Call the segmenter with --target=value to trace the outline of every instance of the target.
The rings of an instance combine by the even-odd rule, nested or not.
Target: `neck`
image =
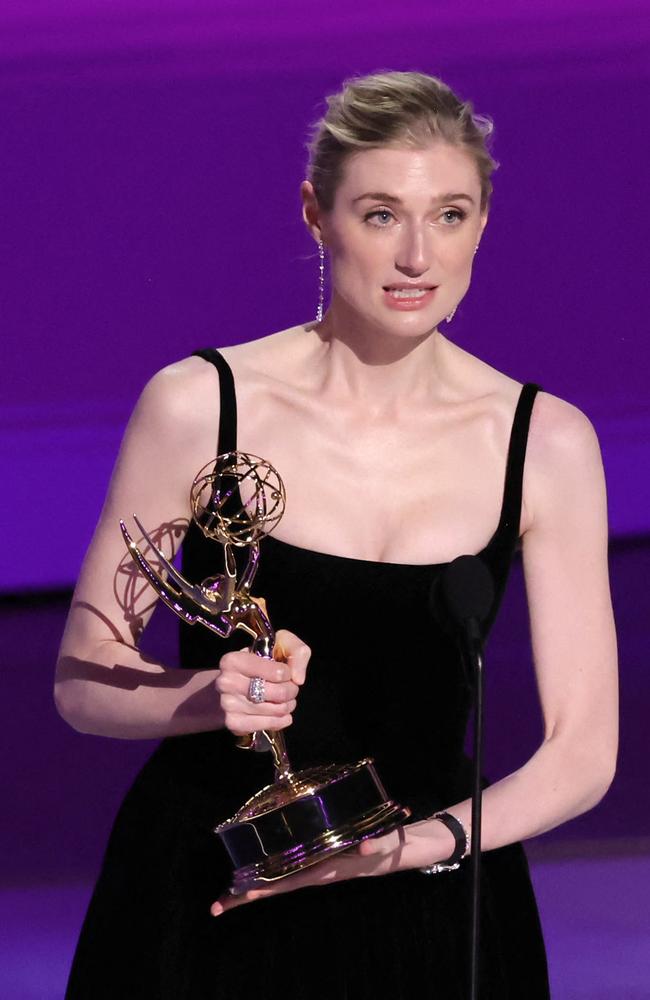
[[[341,303],[333,302],[321,323],[312,329],[321,342],[317,352],[321,369],[323,393],[335,397],[338,401],[362,404],[368,413],[385,413],[402,408],[406,400],[410,407],[442,397],[449,378],[448,363],[453,346],[435,327],[421,335],[395,335],[362,322]]]

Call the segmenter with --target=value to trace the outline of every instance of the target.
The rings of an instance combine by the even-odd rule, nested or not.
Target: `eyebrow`
[[[402,199],[384,192],[368,192],[353,199],[353,204],[361,200],[368,199],[386,202],[392,202],[399,205],[403,204]],[[463,199],[468,201],[473,205],[475,200],[465,193],[459,193],[447,192],[431,199],[436,202],[442,202],[455,201]]]

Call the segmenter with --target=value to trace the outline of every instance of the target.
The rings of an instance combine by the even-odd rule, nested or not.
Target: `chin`
[[[378,324],[387,334],[402,338],[412,338],[423,337],[433,332],[442,320],[434,316],[428,316],[424,313],[418,314],[412,313],[389,318]]]
[[[341,315],[336,318],[345,323],[345,312],[348,312],[348,319],[353,326],[359,324],[361,328],[365,327],[373,329],[386,336],[404,339],[422,338],[433,332],[444,317],[437,316],[439,305],[434,312],[429,308],[405,311],[393,310],[378,302],[377,309],[370,312],[367,308],[367,301],[363,303],[366,308],[357,307],[354,301],[341,296],[344,306]]]

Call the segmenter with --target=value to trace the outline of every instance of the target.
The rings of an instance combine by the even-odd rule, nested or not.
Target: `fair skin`
[[[483,548],[493,533],[499,514],[508,437],[520,385],[454,345],[437,328],[469,287],[475,248],[488,220],[480,210],[480,183],[473,160],[463,150],[435,142],[421,150],[397,146],[365,151],[348,159],[331,212],[322,213],[309,181],[302,184],[303,215],[311,235],[326,244],[332,279],[332,300],[321,325],[305,324],[222,352],[234,370],[239,414],[239,448],[265,457],[282,472],[289,500],[277,536],[300,547],[373,561],[437,564]],[[280,629],[275,662],[264,663],[245,651],[223,655],[217,669],[178,672],[143,657],[114,590],[114,572],[125,552],[116,521],[135,509],[147,527],[189,520],[188,483],[214,452],[219,415],[218,380],[212,366],[192,357],[159,372],[146,387],[128,427],[106,501],[76,589],[57,666],[56,699],[60,713],[78,730],[125,738],[150,738],[227,727],[234,733],[289,726],[307,674],[310,652],[298,636]],[[545,730],[538,750],[521,768],[487,788],[483,795],[482,849],[489,850],[547,831],[597,804],[613,778],[617,748],[616,643],[608,582],[606,503],[601,458],[594,430],[580,410],[546,393],[539,393],[533,412],[526,461],[520,530],[537,681]],[[371,841],[261,890],[214,901],[214,916],[262,897],[314,885],[420,867],[448,857],[454,844],[450,832],[437,820],[425,820]],[[403,312],[388,305],[385,286],[406,281],[436,285],[436,293],[420,308]],[[245,697],[250,676],[266,676],[268,701],[256,706]],[[446,805],[470,829],[471,801]],[[138,628],[146,626],[151,608],[142,611]],[[391,476],[386,478],[386,454],[391,454]],[[447,192],[470,196],[448,201]]]

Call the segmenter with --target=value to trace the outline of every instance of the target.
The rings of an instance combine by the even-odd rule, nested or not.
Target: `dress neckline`
[[[361,567],[386,568],[401,570],[426,571],[442,568],[449,565],[452,560],[432,564],[422,563],[417,564],[379,560],[371,560],[325,552],[311,549],[286,541],[271,534],[265,535],[264,546],[270,541],[275,545],[302,554],[307,557],[313,557],[317,559],[335,561],[349,565],[357,565]],[[493,545],[499,537],[502,527],[503,519],[501,519],[497,528],[488,542],[478,553],[471,553],[478,557],[482,557]]]
[[[518,538],[521,509],[523,470],[531,411],[535,397],[541,386],[528,382],[522,385],[511,428],[505,468],[500,513],[496,529],[486,545],[476,556],[484,556],[500,541],[503,534],[515,546]],[[218,445],[218,454],[237,450],[237,403],[235,383],[232,368],[218,349],[210,348],[194,352],[214,365],[219,372],[221,406]],[[363,559],[356,557],[344,556],[298,546],[269,534],[272,543],[299,554],[316,559],[335,561],[346,565],[373,568],[386,567],[397,570],[429,571],[447,566],[449,562],[412,564]],[[232,498],[243,508],[238,485]]]

